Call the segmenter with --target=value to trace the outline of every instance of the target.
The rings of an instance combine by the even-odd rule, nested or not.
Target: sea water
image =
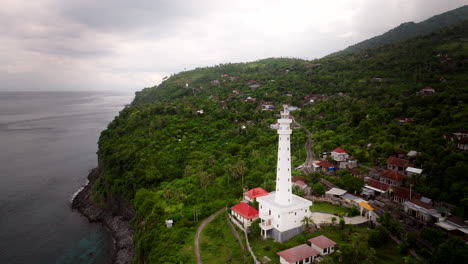
[[[88,172],[97,165],[96,153],[99,134],[126,104],[130,103],[133,95],[111,92],[0,92],[0,263],[10,264],[41,263],[107,263],[111,255],[112,243],[110,234],[99,224],[90,224],[84,217],[70,209],[70,201],[74,193],[85,184]]]

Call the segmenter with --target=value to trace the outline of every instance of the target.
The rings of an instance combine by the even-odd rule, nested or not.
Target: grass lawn
[[[250,263],[251,259],[247,251],[244,253],[241,248],[237,239],[232,233],[226,220],[226,214],[220,214],[207,225],[200,236],[200,251],[202,262],[207,264],[214,263]],[[243,236],[243,232],[238,234]]]
[[[264,240],[257,236],[253,237],[250,241],[252,248],[260,261],[265,256],[269,257],[272,261],[271,263],[279,264],[279,258],[276,254],[277,252],[302,244],[307,244],[307,240],[320,235],[324,235],[337,243],[337,248],[344,245],[350,245],[351,243],[352,236],[356,234],[360,236],[362,241],[367,245],[368,231],[367,227],[360,227],[347,225],[344,230],[339,230],[338,226],[327,226],[323,227],[318,231],[311,234],[301,234],[282,244],[275,242],[271,239]],[[387,264],[394,263],[402,263],[402,255],[397,251],[396,244],[390,241],[380,248],[376,249],[377,257],[377,263]]]
[[[310,208],[311,211],[316,211],[330,213],[334,213],[339,214],[344,216],[345,214],[349,212],[349,209],[335,205],[329,204],[330,203],[320,202],[314,201],[312,206]]]

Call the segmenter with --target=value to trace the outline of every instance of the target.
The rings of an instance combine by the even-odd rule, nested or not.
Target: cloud
[[[318,58],[388,30],[404,22],[413,20],[418,22],[431,16],[463,5],[467,1],[457,0],[440,1],[436,0],[396,0],[392,1],[374,0],[347,0],[325,1],[296,0],[288,1],[281,0],[233,1],[209,0],[197,1],[167,0],[66,0],[45,0],[37,1],[15,0],[4,0],[0,8],[0,89],[92,89],[125,89],[136,90],[159,83],[162,77],[182,70],[231,62],[251,61],[268,57],[285,57]]]

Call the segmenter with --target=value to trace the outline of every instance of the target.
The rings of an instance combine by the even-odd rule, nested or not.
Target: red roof
[[[231,211],[232,210],[240,215],[244,218],[246,219],[250,219],[256,217],[258,217],[259,213],[256,209],[245,203],[244,203],[240,202],[242,203],[236,204],[237,205],[231,207]]]
[[[320,254],[318,251],[312,248],[306,244],[304,244],[276,253],[288,262],[290,263],[294,263],[309,257],[316,256]]]
[[[390,186],[387,184],[371,179],[367,183],[368,186],[381,190],[385,192],[389,189]]]
[[[260,187],[258,187],[253,189],[252,189],[244,193],[248,196],[248,197],[252,199],[263,196],[267,195],[268,193],[267,191]]]
[[[382,175],[381,177],[394,180],[397,181],[402,181],[404,177],[404,176],[399,173],[398,171],[390,170],[386,170]]]
[[[297,176],[293,176],[291,179],[292,182],[301,181],[305,182],[305,179],[301,178],[303,177]]]
[[[334,168],[334,165],[327,161],[321,161],[318,163],[316,164],[320,166],[320,167],[329,168]]]
[[[331,152],[341,153],[345,153],[347,152],[343,150],[343,149],[339,147],[335,149]]]
[[[428,203],[422,202],[421,200],[417,199],[412,199],[410,202],[414,204],[419,206],[428,210],[433,209],[432,205]]]
[[[303,181],[299,180],[294,182],[293,183],[297,185],[306,186],[307,184]]]
[[[409,200],[410,198],[410,190],[405,188],[398,187],[394,187],[394,196],[401,198],[405,200]],[[413,191],[412,190],[411,197],[412,198],[420,198],[420,195],[417,193]]]
[[[313,244],[318,247],[322,249],[330,247],[336,245],[336,242],[333,241],[326,237],[322,235],[320,235],[320,236],[312,238],[308,240],[311,244]]]
[[[410,166],[410,162],[407,160],[400,159],[395,157],[389,157],[386,162],[388,164],[393,165],[404,168]]]

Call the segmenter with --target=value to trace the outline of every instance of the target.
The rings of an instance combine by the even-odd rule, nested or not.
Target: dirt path
[[[312,150],[312,146],[313,142],[312,137],[312,133],[307,129],[303,127],[296,121],[292,115],[291,114],[292,121],[295,125],[305,130],[307,134],[307,140],[305,144],[306,154],[306,158],[305,162],[301,165],[301,170],[306,173],[310,173],[314,171],[313,170],[312,165],[315,158],[314,152]]]
[[[230,228],[231,232],[235,237],[238,241],[242,250],[243,256],[244,261],[246,258],[245,251],[245,247],[240,236],[231,222],[226,215],[226,221],[228,224]]]
[[[198,264],[200,264],[202,263],[200,253],[199,243],[199,239],[204,227],[210,222],[218,215],[224,211],[226,210],[226,208],[222,208],[204,220],[197,229],[194,241],[194,250],[197,261]]]

